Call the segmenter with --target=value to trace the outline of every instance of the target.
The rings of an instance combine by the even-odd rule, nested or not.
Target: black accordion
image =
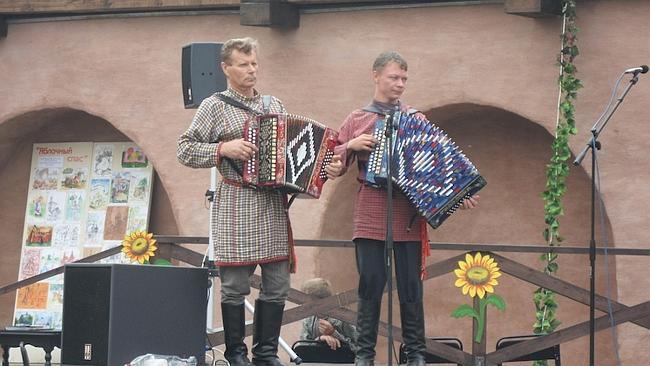
[[[458,209],[464,199],[472,196],[485,186],[486,182],[472,163],[443,131],[428,120],[404,113],[397,112],[376,120],[373,135],[379,142],[369,156],[365,181],[369,186],[382,187],[386,185],[388,178],[388,149],[391,149],[391,179],[433,228],[437,228],[452,214]],[[386,128],[393,128],[392,146],[387,145]]]
[[[244,183],[255,186],[280,189],[290,193],[305,193],[315,198],[319,198],[324,183],[327,179],[325,168],[331,161],[338,133],[314,120],[302,116],[289,114],[265,114],[249,120],[244,127],[244,139],[258,146],[258,152],[249,160],[244,162],[242,175]]]

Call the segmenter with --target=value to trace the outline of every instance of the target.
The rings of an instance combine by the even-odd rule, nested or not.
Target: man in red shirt
[[[334,151],[345,163],[345,168],[349,167],[356,159],[359,167],[358,180],[362,183],[357,195],[355,206],[353,239],[355,244],[357,267],[359,275],[357,324],[359,335],[355,366],[374,366],[375,349],[382,296],[386,281],[385,261],[386,215],[386,205],[387,191],[383,188],[374,188],[364,183],[369,154],[378,142],[372,135],[376,121],[392,111],[397,111],[424,116],[399,100],[406,87],[408,65],[398,52],[386,52],[379,55],[375,61],[372,69],[375,88],[373,101],[366,107],[353,111],[345,120],[339,134],[339,145]],[[425,366],[425,338],[423,304],[423,289],[421,275],[428,246],[425,220],[417,214],[417,210],[402,193],[395,191],[393,197],[393,213],[394,259],[401,318],[403,342],[409,366]],[[462,208],[474,208],[478,202],[478,195],[463,201]]]

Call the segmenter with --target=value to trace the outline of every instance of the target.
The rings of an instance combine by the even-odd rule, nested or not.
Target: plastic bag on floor
[[[125,366],[197,366],[197,360],[193,355],[186,359],[181,358],[177,356],[172,356],[149,354],[139,356]]]

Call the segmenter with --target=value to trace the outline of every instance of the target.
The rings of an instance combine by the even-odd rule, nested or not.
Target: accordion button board
[[[331,161],[338,136],[337,132],[314,120],[302,116],[290,114],[268,114],[259,116],[246,124],[244,130],[244,138],[257,146],[259,151],[255,157],[244,163],[245,173],[243,177],[244,183],[257,186],[283,190],[288,193],[304,193],[319,199],[324,184],[327,179],[325,168]],[[254,140],[257,135],[259,140]]]
[[[403,113],[396,113],[377,119],[373,134],[380,142],[370,154],[366,176],[367,185],[382,187],[386,185],[388,180],[388,149],[391,153],[391,179],[433,228],[437,228],[461,206],[463,200],[475,194],[487,184],[474,165],[443,130],[424,118],[419,118]],[[387,147],[386,129],[394,127],[392,145]]]

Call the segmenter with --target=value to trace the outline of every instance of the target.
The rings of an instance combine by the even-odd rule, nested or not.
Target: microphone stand
[[[394,124],[394,119],[399,117],[399,112],[394,111],[386,116],[386,128],[385,133],[386,137],[387,165],[387,217],[386,228],[385,251],[385,269],[387,278],[388,306],[388,355],[387,366],[392,366],[393,334],[393,322],[392,318],[393,306],[393,285],[392,281],[393,265],[392,261],[393,257],[393,198],[392,194],[393,190],[392,183],[392,149],[393,131],[396,127]]]
[[[594,366],[595,344],[595,269],[596,253],[595,230],[595,210],[596,182],[595,178],[596,174],[597,150],[601,150],[601,144],[598,138],[611,118],[630,90],[638,81],[638,75],[641,70],[635,72],[630,82],[609,113],[603,114],[596,122],[590,131],[592,135],[586,145],[573,163],[575,166],[580,165],[587,152],[591,149],[591,217],[589,258],[590,262],[590,311],[589,324],[590,340],[589,365]]]

